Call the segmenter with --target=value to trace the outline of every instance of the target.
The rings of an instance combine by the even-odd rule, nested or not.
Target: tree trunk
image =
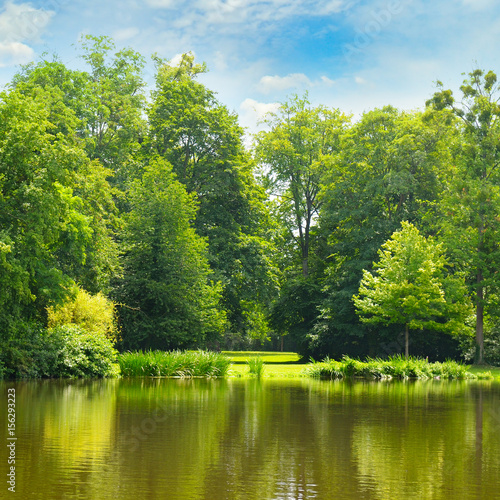
[[[484,296],[484,290],[481,284],[482,280],[482,274],[480,270],[478,273],[477,280],[478,286],[476,296],[476,339],[475,337],[476,343],[475,364],[484,364],[484,306],[483,302]]]
[[[405,358],[408,359],[409,357],[409,331],[408,324],[406,324],[405,327]]]

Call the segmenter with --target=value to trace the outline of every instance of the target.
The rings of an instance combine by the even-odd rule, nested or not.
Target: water
[[[500,384],[492,382],[333,382],[304,379],[272,380],[192,380],[138,379],[134,380],[21,382],[0,384],[2,398],[0,420],[4,444],[0,456],[0,473],[7,478],[7,388],[16,389],[16,496],[25,499],[166,499],[170,500],[307,499],[500,499]],[[0,498],[13,498],[6,481],[1,481]]]

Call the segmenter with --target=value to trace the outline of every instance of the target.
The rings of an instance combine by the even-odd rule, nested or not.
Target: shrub
[[[115,344],[118,339],[118,331],[116,318],[115,305],[113,302],[100,293],[96,295],[92,295],[82,289],[78,289],[75,296],[70,298],[66,302],[55,308],[50,306],[47,310],[48,314],[48,324],[49,328],[72,324],[80,326],[88,332],[94,334],[103,334],[107,337]]]
[[[55,353],[55,348],[47,339],[47,331],[38,324],[34,323],[25,323],[19,322],[13,325],[8,338],[2,339],[0,347],[0,363],[4,377],[18,379],[50,377]]]
[[[117,352],[113,347],[111,340],[101,333],[90,332],[77,325],[62,325],[49,330],[49,342],[55,347],[56,354],[52,368],[52,376],[67,377],[83,377],[83,378],[116,376],[119,372],[117,361]]]

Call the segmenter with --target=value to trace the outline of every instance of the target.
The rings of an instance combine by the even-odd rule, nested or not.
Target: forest
[[[237,117],[198,78],[209,69],[187,52],[176,66],[154,54],[155,82],[150,90],[143,75],[147,60],[131,48],[117,49],[111,38],[87,36],[80,41],[81,70],[67,68],[57,57],[22,66],[0,97],[0,370],[10,374],[44,370],[52,351],[69,357],[81,342],[101,344],[105,356],[106,350],[241,349],[295,350],[308,358],[381,357],[404,353],[436,360],[452,359],[500,364],[500,251],[500,92],[495,72],[478,69],[468,73],[456,95],[441,82],[420,111],[399,110],[389,105],[355,118],[338,109],[312,105],[307,95],[291,95],[265,122],[248,147]]]

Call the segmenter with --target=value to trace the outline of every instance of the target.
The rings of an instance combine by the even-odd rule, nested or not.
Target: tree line
[[[238,118],[198,78],[208,69],[188,53],[176,65],[155,55],[155,85],[149,93],[144,79],[145,58],[130,48],[117,50],[111,38],[85,36],[79,48],[85,69],[70,69],[56,58],[22,66],[0,97],[0,342],[5,346],[26,337],[36,324],[41,333],[58,318],[83,325],[81,303],[90,304],[92,297],[108,303],[94,311],[94,318],[114,310],[112,337],[119,349],[230,348],[266,347],[295,349],[309,356],[382,356],[404,351],[437,359],[457,356],[493,362],[500,359],[498,290],[500,204],[498,163],[500,159],[498,85],[495,73],[475,70],[466,77],[458,99],[440,83],[422,112],[401,111],[391,106],[368,111],[357,120],[337,109],[311,105],[307,95],[291,97],[266,118],[266,129],[255,135],[252,148],[245,148]]]

